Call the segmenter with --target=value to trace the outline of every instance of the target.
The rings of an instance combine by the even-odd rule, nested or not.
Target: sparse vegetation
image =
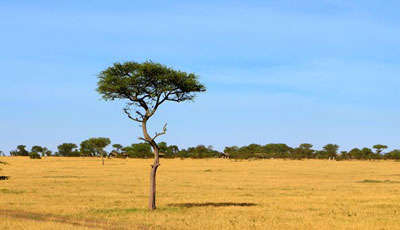
[[[86,229],[211,229],[293,229],[330,229],[399,229],[399,195],[399,162],[391,161],[374,162],[370,161],[342,161],[310,160],[300,161],[274,160],[250,160],[238,161],[226,159],[187,159],[183,162],[178,159],[164,159],[158,187],[161,194],[156,211],[148,212],[146,204],[149,180],[147,172],[152,159],[112,159],[102,168],[97,158],[43,157],[39,164],[34,163],[27,157],[8,157],[7,171],[16,179],[0,182],[0,229],[28,229],[32,230],[47,229],[81,230]]]

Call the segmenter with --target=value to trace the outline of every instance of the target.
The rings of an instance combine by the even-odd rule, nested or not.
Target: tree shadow
[[[244,207],[255,206],[258,204],[252,203],[243,202],[245,203],[224,202],[206,202],[204,203],[184,203],[168,204],[168,206],[184,208],[203,207],[224,207],[239,206]]]

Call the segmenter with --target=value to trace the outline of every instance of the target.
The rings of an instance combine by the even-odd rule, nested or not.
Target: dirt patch
[[[118,223],[103,222],[99,220],[89,219],[74,219],[70,217],[63,216],[51,214],[40,213],[24,211],[10,210],[0,210],[0,215],[7,217],[22,219],[32,220],[44,222],[54,222],[58,223],[71,225],[79,227],[83,227],[95,229],[112,230],[125,230],[132,229],[145,230],[150,229],[146,226],[137,226],[133,228],[130,226],[128,227],[117,224]]]

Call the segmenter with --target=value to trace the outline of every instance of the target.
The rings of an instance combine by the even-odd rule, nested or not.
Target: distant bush
[[[38,153],[34,152],[30,152],[32,153],[29,153],[29,157],[32,159],[41,159],[41,157]]]

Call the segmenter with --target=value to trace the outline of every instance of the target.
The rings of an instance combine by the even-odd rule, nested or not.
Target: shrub
[[[29,157],[32,159],[41,159],[41,156],[38,154],[40,153],[32,152],[30,154],[29,152]]]

